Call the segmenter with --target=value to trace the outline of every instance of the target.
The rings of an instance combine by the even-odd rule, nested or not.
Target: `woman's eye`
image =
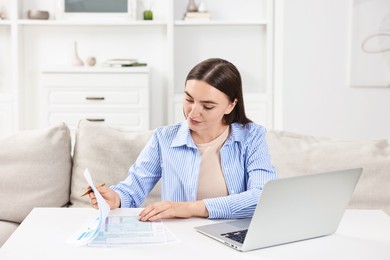
[[[205,106],[204,109],[209,110],[213,109],[215,107],[211,107]]]
[[[188,99],[184,99],[187,101],[185,102],[193,103],[193,100]]]

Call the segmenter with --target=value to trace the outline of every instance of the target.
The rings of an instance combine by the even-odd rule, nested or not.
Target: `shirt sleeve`
[[[220,218],[247,218],[252,216],[259,200],[264,186],[267,181],[277,178],[275,170],[272,165],[265,138],[266,132],[264,128],[258,128],[249,133],[245,140],[241,149],[244,149],[243,161],[237,159],[236,163],[243,163],[244,165],[245,187],[242,187],[241,192],[233,193],[230,190],[228,196],[208,199],[205,199],[204,202],[209,213],[209,218],[213,219]]]
[[[134,164],[130,168],[126,179],[118,184],[110,187],[118,193],[121,199],[121,208],[130,208],[139,207],[161,177],[161,168],[159,152],[159,145],[156,133],[154,133],[152,137],[142,151]]]

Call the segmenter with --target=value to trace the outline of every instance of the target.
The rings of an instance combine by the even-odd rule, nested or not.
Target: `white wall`
[[[282,81],[282,111],[281,126],[283,130],[319,136],[354,139],[359,138],[390,138],[390,88],[353,88],[348,85],[348,73],[351,0],[282,0],[282,27],[281,36],[283,40],[280,51],[283,55],[276,70],[281,73]]]

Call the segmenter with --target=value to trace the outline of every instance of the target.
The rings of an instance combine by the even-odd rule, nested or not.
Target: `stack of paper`
[[[138,62],[138,60],[136,59],[107,59],[102,65],[105,67],[132,67],[147,66],[147,63],[142,62]]]
[[[106,229],[101,231],[98,235],[89,245],[94,246],[122,246],[132,244],[163,244],[167,243],[167,239],[165,229],[162,222],[142,222],[138,220],[138,216],[110,216],[106,224]]]
[[[162,221],[150,222],[142,222],[138,220],[138,215],[128,216],[109,216],[110,211],[110,207],[94,185],[88,169],[84,170],[84,176],[96,197],[99,208],[98,214],[90,219],[76,232],[69,238],[67,242],[72,245],[77,246],[87,245],[94,246],[120,246],[156,244],[165,244],[178,242],[175,236],[168,230],[164,226]]]
[[[184,20],[189,21],[199,20],[204,21],[209,21],[211,18],[211,14],[207,12],[186,12],[184,18]]]

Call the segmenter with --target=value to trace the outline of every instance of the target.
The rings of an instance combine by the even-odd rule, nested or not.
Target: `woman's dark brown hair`
[[[234,122],[244,124],[252,122],[252,121],[246,117],[244,105],[241,76],[237,68],[231,62],[218,58],[211,58],[201,62],[191,69],[191,70],[187,76],[185,83],[189,80],[201,80],[206,82],[217,89],[226,94],[231,102],[237,101],[235,107],[231,113],[224,116],[224,124],[230,124]]]

